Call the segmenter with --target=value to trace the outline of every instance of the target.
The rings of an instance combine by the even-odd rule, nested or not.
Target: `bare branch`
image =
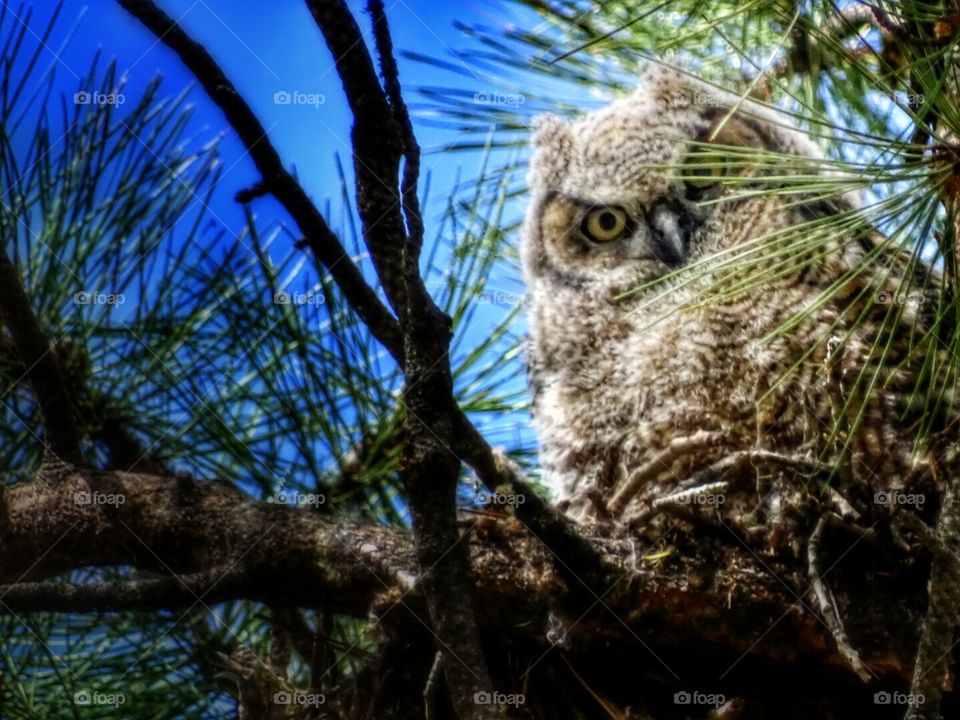
[[[373,22],[374,35],[386,92],[398,127],[405,160],[401,187],[402,203],[406,220],[410,249],[410,262],[416,267],[422,245],[424,228],[417,192],[420,163],[420,149],[415,136],[408,109],[402,95],[397,65],[393,53],[392,38],[382,0],[370,0],[368,5]]]

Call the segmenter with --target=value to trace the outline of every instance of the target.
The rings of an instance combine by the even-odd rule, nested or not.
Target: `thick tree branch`
[[[0,611],[36,611],[149,610],[186,607],[243,598],[287,606],[317,607],[365,618],[373,606],[399,592],[406,607],[421,607],[423,598],[411,532],[378,525],[360,525],[301,508],[257,502],[223,482],[130,473],[99,473],[83,470],[44,469],[34,482],[7,488],[4,507],[5,551],[0,558],[0,579],[12,584],[0,586]],[[784,658],[787,651],[781,643],[753,645],[783,613],[796,638],[789,653],[838,661],[827,629],[809,614],[795,612],[796,598],[766,567],[773,559],[760,560],[738,545],[679,535],[669,563],[630,560],[629,539],[594,535],[582,538],[619,570],[621,579],[603,601],[620,620],[603,612],[580,630],[586,634],[609,622],[610,629],[595,641],[606,644],[626,624],[646,641],[667,646],[680,636],[689,644],[716,643],[732,651]],[[478,570],[472,592],[488,633],[522,633],[538,643],[546,642],[548,613],[569,617],[576,584],[563,579],[555,557],[534,537],[506,518],[473,523],[461,542]],[[909,679],[911,645],[886,624],[865,663],[880,657],[887,676]],[[44,579],[90,566],[129,566],[152,576],[84,586]],[[875,603],[877,589],[859,588]]]
[[[356,22],[343,0],[307,0],[307,4],[332,54],[353,116],[352,139],[357,203],[365,240],[388,298],[400,317],[403,339],[405,384],[403,397],[407,434],[399,469],[410,510],[419,564],[423,570],[427,604],[444,658],[442,665],[457,717],[491,717],[492,708],[474,703],[475,694],[492,690],[470,596],[470,572],[467,555],[457,533],[455,501],[461,463],[454,451],[454,422],[457,412],[448,353],[452,333],[450,320],[434,303],[419,272],[419,255],[422,242],[422,221],[416,195],[420,154],[401,93],[383,6],[374,0],[369,5],[386,88],[381,87],[373,61]],[[399,178],[400,164],[407,159],[402,182]]]
[[[75,462],[80,460],[80,436],[74,411],[74,406],[67,388],[52,344],[41,327],[32,309],[18,272],[4,247],[0,244],[0,319],[9,331],[39,405],[43,418],[47,450],[62,460]]]

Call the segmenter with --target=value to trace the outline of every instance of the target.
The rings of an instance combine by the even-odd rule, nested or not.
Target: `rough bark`
[[[603,706],[638,717],[670,718],[707,710],[674,704],[674,693],[721,693],[729,700],[749,698],[759,717],[811,717],[849,717],[879,690],[906,692],[910,682],[927,567],[907,557],[893,558],[864,542],[852,554],[837,557],[851,543],[842,528],[824,537],[825,564],[851,639],[875,679],[867,686],[847,666],[828,629],[813,610],[802,558],[761,553],[710,520],[664,524],[653,544],[600,527],[578,527],[581,536],[620,577],[585,609],[582,588],[558,559],[512,515],[469,514],[459,523],[460,545],[470,559],[475,583],[469,588],[497,693],[525,695],[524,706],[506,708],[509,715],[558,718],[603,717]],[[427,613],[430,582],[419,577],[415,539],[407,530],[350,522],[306,509],[256,502],[223,482],[172,476],[93,472],[50,463],[32,483],[7,488],[3,501],[4,551],[0,557],[0,609],[4,612],[145,610],[200,607],[235,598],[369,617],[381,641],[381,653],[353,683],[343,683],[327,700],[351,717],[422,717],[423,693],[434,658],[433,613]],[[85,566],[129,566],[139,571],[133,580],[86,586],[48,578]],[[355,703],[377,687],[380,714],[362,715]],[[451,717],[446,688],[438,696],[435,717]],[[803,688],[819,682],[817,697],[804,697]],[[877,718],[890,709],[878,705]]]

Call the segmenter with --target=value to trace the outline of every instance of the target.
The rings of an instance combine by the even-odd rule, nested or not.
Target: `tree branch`
[[[491,717],[492,708],[474,703],[475,694],[492,690],[470,596],[470,572],[468,558],[456,528],[456,496],[460,467],[459,457],[451,450],[455,446],[453,421],[457,413],[448,353],[452,336],[450,319],[433,303],[418,269],[423,228],[416,192],[420,154],[402,96],[383,6],[374,0],[369,4],[386,90],[379,83],[373,61],[356,22],[343,0],[307,0],[307,4],[333,56],[354,121],[351,132],[358,209],[366,243],[391,305],[400,317],[403,338],[405,382],[403,400],[407,432],[399,469],[412,519],[419,565],[423,571],[427,603],[444,660],[442,665],[457,717]],[[406,158],[403,180],[399,180],[401,158]]]
[[[202,45],[190,38],[181,27],[150,0],[118,0],[119,4],[152,32],[159,40],[172,49],[198,80],[208,95],[221,109],[249,153],[262,177],[262,182],[292,217],[305,237],[305,243],[335,280],[349,303],[378,340],[402,364],[402,345],[397,321],[380,301],[327,223],[297,181],[286,169],[261,124],[229,79]]]

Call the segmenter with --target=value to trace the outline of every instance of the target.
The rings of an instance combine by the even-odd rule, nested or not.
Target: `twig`
[[[372,17],[375,40],[386,92],[399,132],[405,160],[401,192],[410,248],[410,258],[408,262],[417,263],[422,245],[424,228],[417,190],[420,165],[420,149],[415,136],[408,109],[402,95],[397,65],[393,55],[392,39],[382,0],[370,0],[368,7]]]
[[[435,704],[435,697],[443,656],[441,652],[437,651],[430,669],[423,692],[425,720],[434,720],[435,716],[434,708]]]
[[[840,655],[863,682],[870,681],[870,673],[849,641],[833,595],[823,578],[823,573],[820,566],[820,554],[823,532],[836,516],[829,513],[821,515],[808,541],[807,552],[808,574],[820,612],[836,644]]]
[[[608,503],[608,510],[613,517],[620,517],[627,505],[645,485],[669,469],[675,460],[696,454],[704,450],[711,450],[724,444],[725,438],[721,433],[700,431],[693,435],[673,438],[667,446],[633,473],[623,486]]]
[[[259,581],[252,577],[246,567],[216,567],[199,572],[174,576],[84,584],[78,584],[59,581],[21,582],[10,585],[0,585],[0,613],[41,611],[70,612],[119,611],[127,610],[148,611],[196,606],[203,602],[209,604],[231,599],[251,592]]]

